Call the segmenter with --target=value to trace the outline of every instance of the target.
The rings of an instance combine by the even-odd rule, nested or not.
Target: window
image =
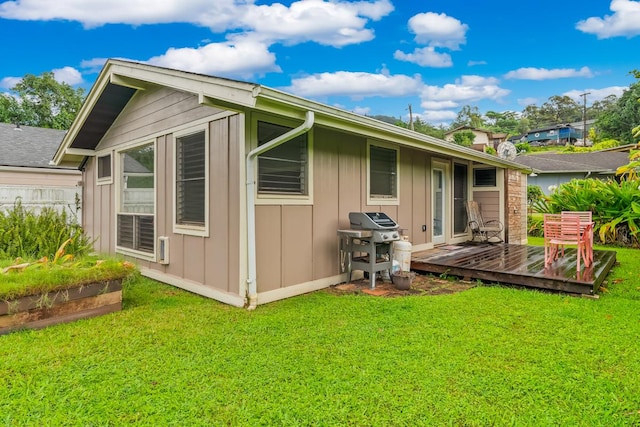
[[[396,149],[383,147],[374,145],[369,145],[369,194],[372,199],[397,199],[398,195],[398,176],[397,172],[398,160],[398,152]]]
[[[106,154],[108,155],[97,156],[97,179],[98,183],[111,183],[112,179],[112,169],[111,154]]]
[[[207,157],[205,130],[193,134],[182,136],[176,138],[176,213],[176,224],[181,225],[201,227],[205,227],[206,203],[206,164]]]
[[[308,185],[308,132],[299,136],[280,145],[258,156],[258,192],[265,194],[278,194],[307,195],[309,190]],[[258,121],[257,135],[259,146],[269,142],[291,130],[292,128],[262,121]]]
[[[497,177],[495,168],[475,168],[473,172],[474,187],[495,187],[497,184]]]
[[[153,255],[155,238],[154,220],[155,216],[155,178],[154,169],[155,161],[154,144],[150,143],[127,150],[119,153],[120,191],[117,220],[117,245],[120,249],[131,250]]]

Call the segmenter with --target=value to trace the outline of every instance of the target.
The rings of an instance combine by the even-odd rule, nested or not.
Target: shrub
[[[515,144],[516,149],[518,154],[527,153],[531,151],[531,145],[527,142],[521,142],[523,143],[519,143]]]
[[[595,222],[594,233],[602,243],[617,244],[629,246],[638,246],[640,242],[640,178],[630,179],[623,178],[620,182],[613,180],[604,181],[595,179],[587,179],[575,180],[562,184],[551,194],[540,199],[533,204],[534,211],[541,213],[557,213],[563,211],[591,211]]]
[[[53,208],[48,207],[44,208],[37,214],[23,207],[20,199],[17,199],[12,209],[6,212],[0,212],[0,257],[7,258],[15,258],[36,259],[44,257],[53,258],[58,250],[67,240],[72,239],[66,246],[67,252],[80,256],[87,253],[91,247],[91,243],[80,225],[73,221],[70,221],[65,211],[59,212]]]

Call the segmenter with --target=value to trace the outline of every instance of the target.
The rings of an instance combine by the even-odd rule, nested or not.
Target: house
[[[582,131],[574,127],[570,124],[560,124],[553,126],[535,129],[528,132],[526,137],[529,144],[533,146],[560,145],[575,144],[578,140],[582,138]]]
[[[470,126],[461,126],[445,133],[445,141],[454,142],[454,134],[463,131],[470,131],[476,136],[471,147],[472,148],[483,152],[488,147],[496,149],[500,143],[505,141],[507,137],[507,133],[495,133],[491,131]]]
[[[60,211],[65,210],[75,220],[81,205],[81,188],[79,184],[82,178],[81,172],[77,168],[56,166],[49,164],[67,131],[50,129],[4,123],[0,123],[0,211],[12,209],[18,199],[24,208],[38,213],[44,207],[51,207]]]
[[[465,211],[466,199],[478,200],[486,218],[502,220],[507,227],[502,237],[510,243],[526,243],[526,205],[527,167],[406,129],[260,85],[120,60],[108,60],[54,157],[54,164],[79,167],[83,172],[84,227],[99,253],[122,254],[136,261],[143,275],[233,305],[250,307],[343,283],[347,278],[341,267],[337,231],[350,227],[349,212],[384,212],[397,222],[418,250],[470,240]]]
[[[583,153],[571,153],[563,154],[555,152],[550,152],[516,156],[514,161],[530,168],[534,173],[528,177],[528,184],[539,186],[546,195],[551,194],[555,188],[574,179],[580,179],[591,178],[604,180],[611,179],[616,179],[616,169],[629,163],[629,153],[623,151],[603,150]]]

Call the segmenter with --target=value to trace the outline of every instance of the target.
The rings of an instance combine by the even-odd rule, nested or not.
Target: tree
[[[582,120],[582,107],[575,101],[567,96],[559,96],[555,95],[542,105],[541,110],[543,118],[546,120],[546,124],[554,124],[576,122]]]
[[[459,112],[455,121],[451,123],[450,129],[454,129],[463,126],[470,126],[474,128],[482,128],[484,124],[483,118],[479,111],[478,107],[466,105],[465,104]]]
[[[619,140],[622,144],[630,144],[634,143],[639,139],[633,134],[633,129],[640,124],[640,104],[638,101],[640,98],[640,71],[634,70],[631,72],[638,81],[630,85],[629,89],[624,91],[613,107],[603,112],[596,120],[596,126],[602,139],[607,139],[607,138]]]
[[[500,112],[488,111],[485,115],[488,126],[488,129],[494,132],[500,132],[512,135],[520,133],[518,129],[519,122],[517,113],[510,111]]]
[[[5,123],[13,123],[15,124],[18,120],[18,109],[19,107],[17,101],[12,96],[5,94],[0,93],[0,122]]]
[[[65,83],[60,83],[56,81],[52,72],[46,72],[39,76],[28,74],[24,76],[22,80],[10,90],[15,93],[15,97],[4,95],[0,103],[0,119],[6,122],[12,122],[32,126],[64,130],[68,129],[75,118],[82,104],[84,97],[84,90],[80,88],[76,89]],[[15,99],[15,104],[10,101],[6,101],[6,98]]]
[[[464,131],[455,132],[453,135],[454,142],[459,145],[466,147],[471,147],[476,136],[472,131],[468,130],[462,130]]]

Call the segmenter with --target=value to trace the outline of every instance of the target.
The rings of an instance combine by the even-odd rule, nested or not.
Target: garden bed
[[[60,290],[25,296],[0,302],[0,335],[21,329],[38,329],[53,325],[101,315],[122,310],[122,279],[113,279],[75,286]]]

